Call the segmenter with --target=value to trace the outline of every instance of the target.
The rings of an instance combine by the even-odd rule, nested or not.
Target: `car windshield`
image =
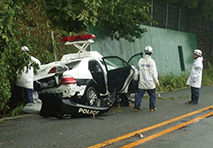
[[[64,64],[70,69],[68,70],[70,70],[74,68],[74,67],[80,63],[80,61],[73,61],[69,63]]]

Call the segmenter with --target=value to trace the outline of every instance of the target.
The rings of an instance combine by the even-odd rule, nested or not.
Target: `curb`
[[[0,121],[1,122],[2,121],[6,121],[20,118],[27,117],[34,115],[36,114],[24,114],[22,115],[21,115],[10,117],[1,118]]]

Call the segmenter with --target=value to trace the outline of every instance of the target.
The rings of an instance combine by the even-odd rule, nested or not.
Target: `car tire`
[[[86,105],[91,106],[98,106],[98,100],[99,102],[97,91],[93,86],[89,86],[86,90],[85,93],[84,98],[85,96]]]

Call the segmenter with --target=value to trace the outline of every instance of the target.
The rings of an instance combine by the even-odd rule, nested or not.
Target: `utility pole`
[[[54,37],[54,33],[55,32],[51,31],[52,43],[53,48],[53,52],[55,60],[56,62],[57,60],[55,49]]]

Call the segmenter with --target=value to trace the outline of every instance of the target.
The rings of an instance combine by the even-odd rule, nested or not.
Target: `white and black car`
[[[40,113],[43,117],[54,116],[59,118],[68,117],[79,117],[87,115],[97,115],[104,112],[108,111],[113,104],[115,100],[115,96],[127,96],[125,95],[136,91],[137,85],[134,80],[138,75],[137,69],[121,58],[116,56],[112,56],[104,57],[96,51],[86,51],[86,49],[93,40],[96,37],[92,34],[85,35],[68,37],[63,38],[62,41],[67,45],[73,45],[80,49],[78,53],[67,54],[62,57],[60,61],[54,62],[47,64],[41,66],[34,78],[34,87],[35,91],[39,93],[39,97],[42,101],[42,107]],[[142,53],[140,53],[135,56],[130,60],[137,62],[142,57]]]

